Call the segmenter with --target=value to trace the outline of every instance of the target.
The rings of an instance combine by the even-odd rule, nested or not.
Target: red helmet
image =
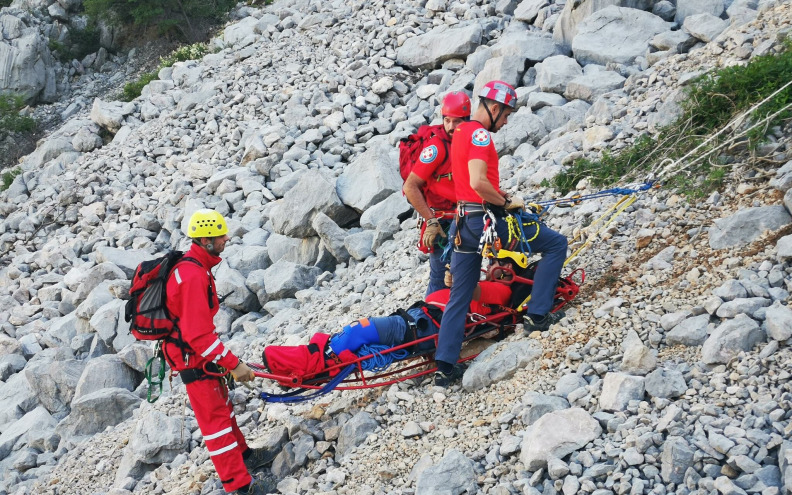
[[[441,112],[442,116],[446,117],[469,118],[471,113],[471,102],[468,96],[463,91],[455,91],[446,95],[443,101]]]
[[[512,108],[512,109],[516,108],[517,96],[514,87],[507,83],[502,81],[490,81],[484,85],[479,94],[479,97],[489,99],[503,104]]]

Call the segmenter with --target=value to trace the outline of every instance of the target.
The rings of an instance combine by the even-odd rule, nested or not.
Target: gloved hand
[[[432,247],[438,235],[444,238],[447,237],[441,226],[437,218],[430,218],[426,223],[426,227],[423,236],[422,241],[424,245],[428,247]]]
[[[505,198],[507,202],[504,206],[504,209],[508,210],[523,209],[525,205],[524,200],[519,197],[512,197],[511,195],[507,195]]]
[[[240,360],[236,368],[235,368],[230,371],[235,380],[239,382],[245,382],[253,380],[255,377],[254,372],[247,365],[247,364]]]

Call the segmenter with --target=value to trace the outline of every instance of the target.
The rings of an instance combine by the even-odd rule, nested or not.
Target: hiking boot
[[[245,465],[249,472],[253,472],[262,467],[273,462],[278,453],[275,449],[271,450],[266,448],[258,448],[254,449],[249,449],[246,453],[246,457],[243,456]]]
[[[458,363],[453,366],[453,367],[450,373],[447,374],[437,370],[434,375],[434,385],[439,387],[446,388],[462,378],[467,368],[466,364]]]
[[[272,493],[276,491],[276,487],[272,483],[262,479],[254,479],[251,484],[246,487],[241,488],[236,491],[236,494],[241,495],[266,495]]]
[[[554,313],[549,313],[541,317],[526,314],[524,318],[524,334],[527,335],[535,331],[543,332],[548,330],[550,326],[561,320],[566,315],[562,310]]]

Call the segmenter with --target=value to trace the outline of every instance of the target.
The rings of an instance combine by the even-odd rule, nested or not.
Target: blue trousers
[[[474,290],[480,278],[482,257],[477,252],[479,241],[484,225],[484,215],[479,213],[472,213],[460,218],[458,228],[462,243],[454,250],[451,260],[451,271],[453,283],[450,293],[450,298],[445,310],[439,331],[438,347],[435,356],[436,360],[454,364],[459,359],[468,309],[472,300]],[[565,237],[543,225],[536,227],[528,227],[524,233],[527,239],[535,238],[528,244],[532,252],[544,253],[535,273],[531,299],[528,309],[529,313],[541,315],[547,314],[552,308],[555,290],[567,252],[567,241]],[[508,239],[506,221],[499,218],[495,226],[501,239]]]
[[[436,291],[446,288],[444,281],[445,273],[445,268],[446,262],[442,261],[443,247],[439,246],[436,239],[434,247],[434,251],[429,255],[429,262],[430,270],[428,288],[427,286],[426,296]],[[449,232],[449,226],[452,222],[449,220],[440,219],[440,223],[444,230],[448,235],[447,241],[453,238]],[[441,239],[438,235],[438,240]]]

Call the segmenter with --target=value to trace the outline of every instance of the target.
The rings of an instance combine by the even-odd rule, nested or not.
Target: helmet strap
[[[494,102],[499,105],[500,109],[497,115],[497,117],[493,118],[492,114],[485,100],[483,104],[485,110],[490,120],[489,131],[492,132],[496,132],[495,126],[496,122],[500,119],[503,114],[505,110],[505,105],[501,105],[497,102]]]

